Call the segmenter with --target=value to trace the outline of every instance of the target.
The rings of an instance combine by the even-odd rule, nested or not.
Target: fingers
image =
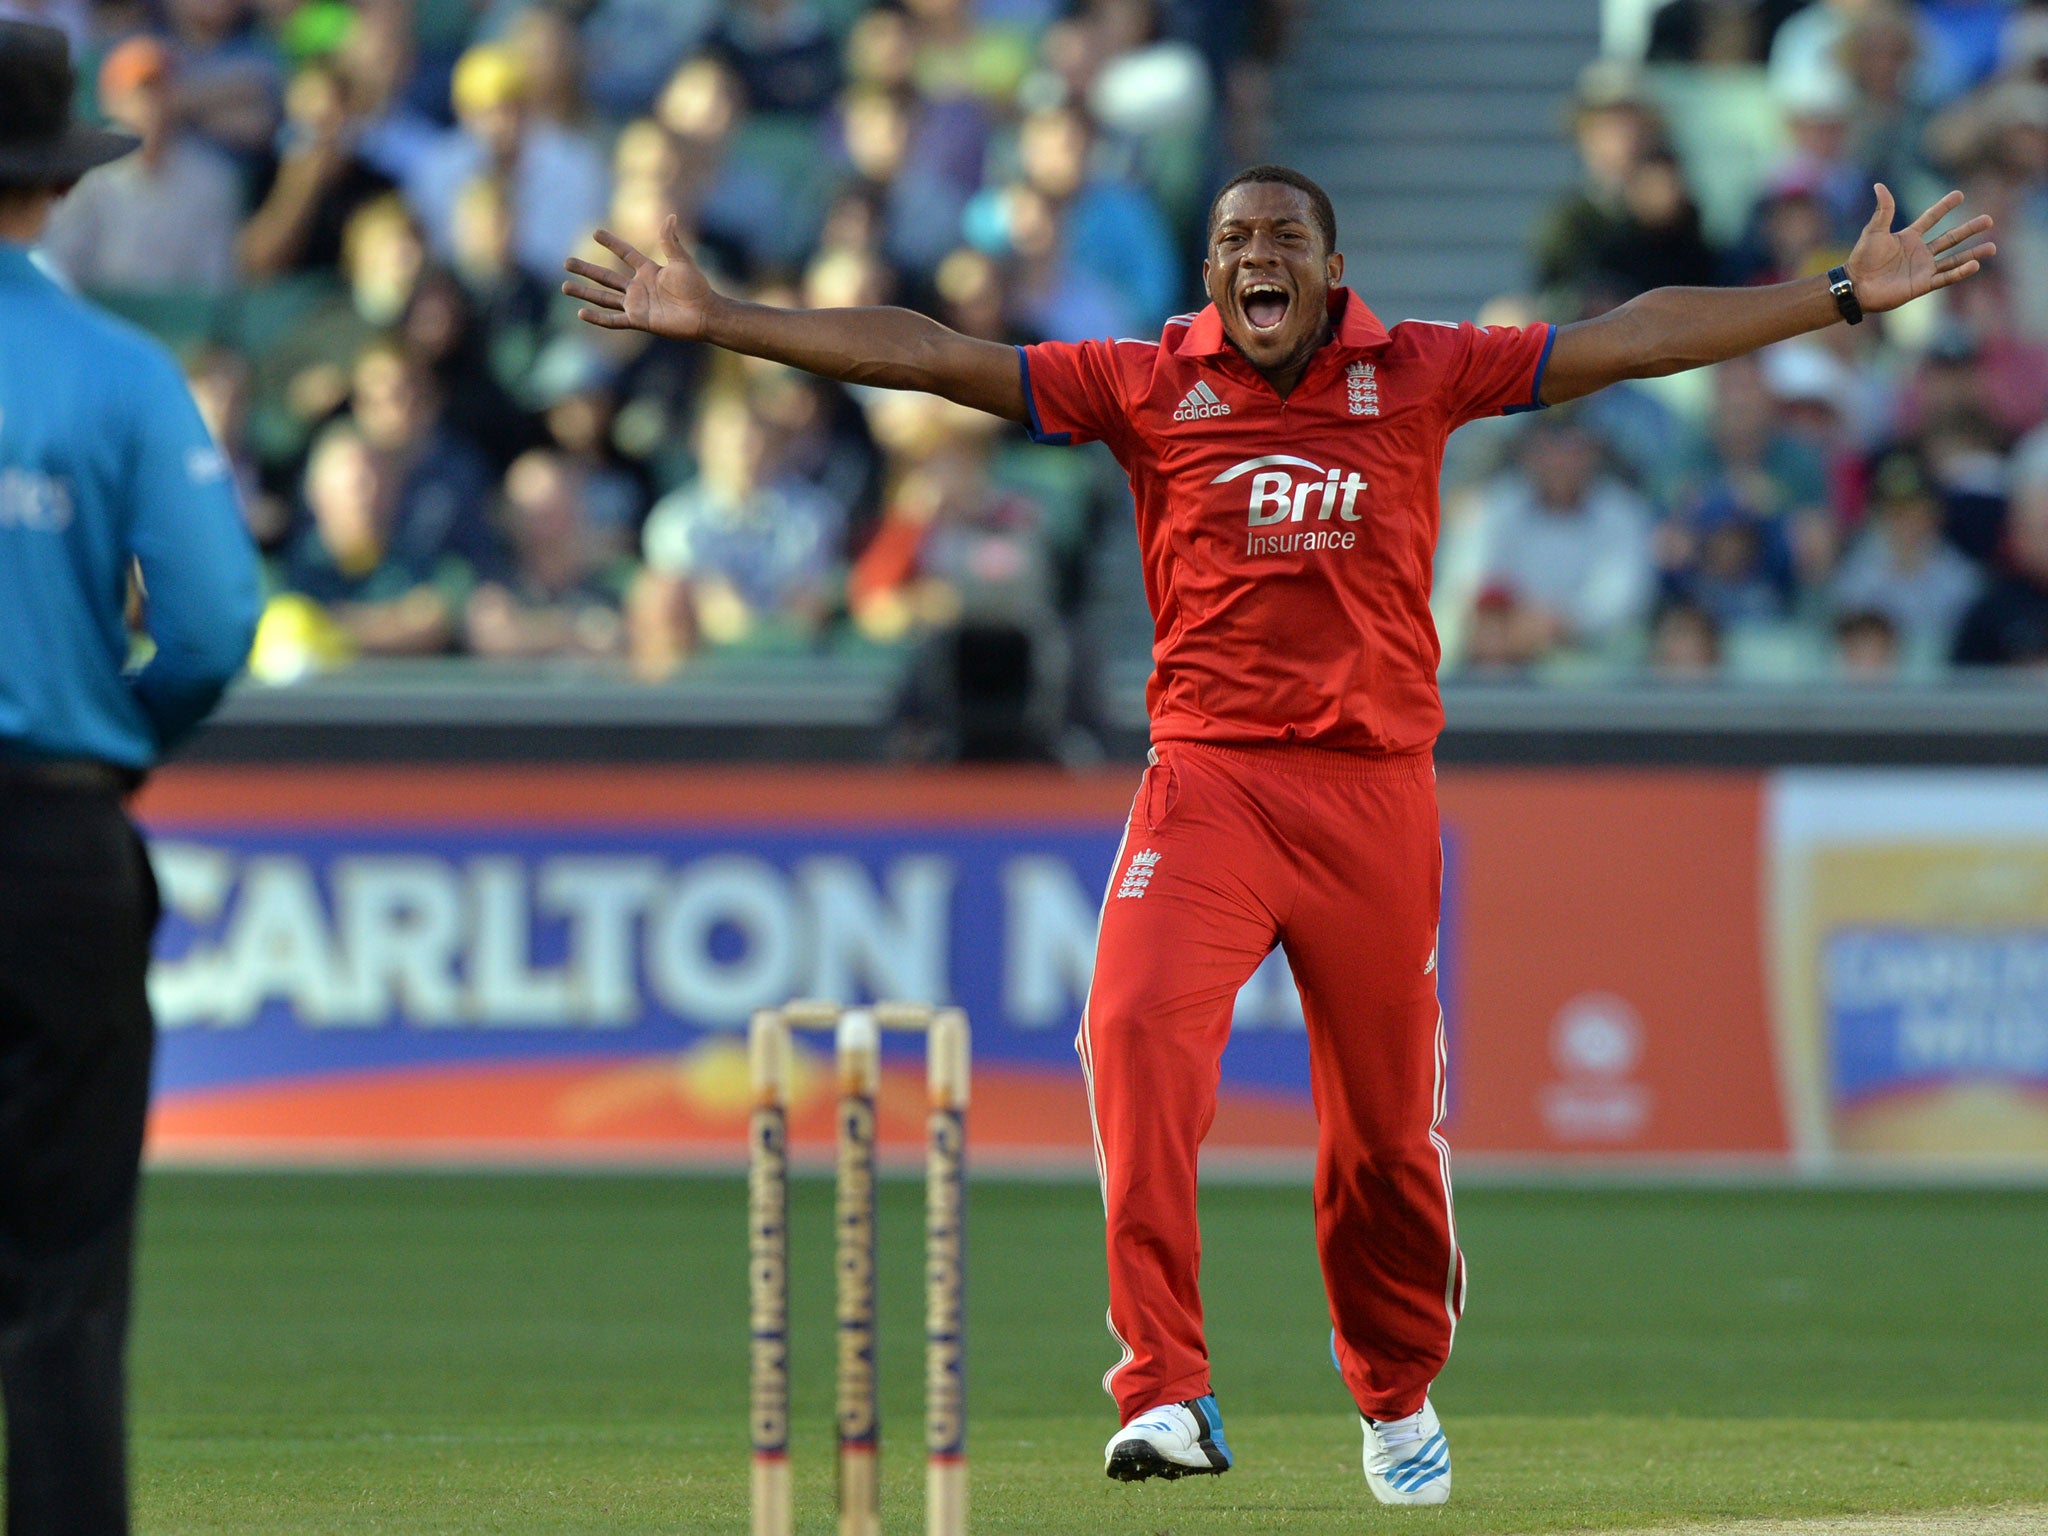
[[[1996,255],[1997,244],[1988,242],[1965,252],[1951,255],[1936,264],[1937,275],[1957,271],[1965,265],[1975,268],[1982,261]]]
[[[679,223],[676,214],[670,213],[663,222],[660,234],[661,243],[664,253],[671,262],[683,260],[685,255]]]
[[[607,229],[598,229],[594,236],[597,242],[621,258],[636,273],[644,268],[657,265],[652,260],[629,243]]]
[[[637,328],[623,313],[606,310],[579,309],[576,316],[579,320],[594,326],[607,329],[633,329]]]
[[[571,257],[564,262],[565,270],[598,284],[623,293],[630,283],[630,274],[619,273],[613,269]]]
[[[1961,205],[1964,199],[1963,192],[1952,190],[1922,213],[1908,228],[1908,232],[1923,236],[1952,211]]]
[[[561,293],[582,303],[613,311],[623,311],[624,299],[622,294],[608,287],[596,283],[570,279],[561,284]]]
[[[1990,215],[1980,215],[1973,219],[1944,232],[1928,243],[1930,253],[1937,255],[1950,251],[1969,240],[1990,230],[1994,221]]]
[[[1896,210],[1895,200],[1886,185],[1879,183],[1874,185],[1875,209],[1863,232],[1867,234],[1889,233]]]
[[[1972,259],[1951,270],[1937,272],[1931,282],[1930,291],[1940,290],[1973,276],[1981,269],[1977,260]]]

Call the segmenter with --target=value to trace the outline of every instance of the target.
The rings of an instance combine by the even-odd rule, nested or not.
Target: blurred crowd
[[[1089,605],[1129,502],[1104,456],[1033,447],[1018,430],[931,399],[841,387],[699,349],[579,325],[555,285],[600,222],[650,251],[669,212],[719,286],[770,304],[906,303],[1005,342],[1147,334],[1199,302],[1206,197],[1228,169],[1271,155],[1272,83],[1292,0],[0,0],[0,12],[63,26],[81,60],[81,106],[139,134],[142,151],[87,178],[58,210],[45,254],[79,288],[172,341],[241,482],[272,587],[251,669],[278,682],[367,658],[463,655],[666,677],[723,653],[912,656],[904,710],[946,750],[1038,751],[1090,708]],[[2048,0],[1670,0],[1653,14],[1645,57],[1590,65],[1566,119],[1582,175],[1532,234],[1528,291],[1494,302],[1485,320],[1583,319],[1660,284],[1763,283],[1826,271],[1845,257],[1885,180],[1906,220],[1952,184],[1999,221],[1997,261],[1952,294],[1698,374],[1615,388],[1571,408],[1473,428],[1452,443],[1437,597],[1448,674],[1486,679],[1928,677],[1954,666],[2048,664]],[[1123,624],[1120,643],[1143,668],[1145,627]]]
[[[0,0],[0,12],[63,26],[81,60],[82,107],[141,136],[141,152],[87,178],[58,209],[43,253],[75,286],[179,346],[200,405],[236,468],[272,586],[251,669],[279,681],[365,657],[577,658],[657,679],[716,651],[947,645],[939,669],[986,669],[1027,704],[1059,686],[1092,538],[1115,492],[1095,458],[1033,447],[1020,431],[933,400],[851,389],[690,347],[582,326],[557,290],[565,255],[610,259],[589,237],[600,223],[653,252],[668,214],[723,289],[776,305],[912,304],[980,337],[1009,341],[1152,333],[1197,297],[1205,202],[1222,169],[1257,155],[1285,6],[1244,0]]]
[[[1953,186],[1997,220],[1998,255],[1975,279],[1899,312],[1822,332],[1698,374],[1631,385],[1456,443],[1437,593],[1452,671],[1476,679],[1599,677],[1643,668],[1664,679],[1935,678],[1956,667],[2048,667],[2048,4],[2039,0],[1671,0],[1654,11],[1643,61],[1604,59],[1586,70],[1569,118],[1582,176],[1534,234],[1532,298],[1499,300],[1490,319],[1586,319],[1660,284],[1762,284],[1825,272],[1843,260],[1874,209],[1873,182],[1892,188],[1903,224]]]

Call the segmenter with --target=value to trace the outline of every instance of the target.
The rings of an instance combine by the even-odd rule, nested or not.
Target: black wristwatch
[[[1851,325],[1860,324],[1864,317],[1864,312],[1856,294],[1855,288],[1845,266],[1836,266],[1827,273],[1829,291],[1843,319]]]

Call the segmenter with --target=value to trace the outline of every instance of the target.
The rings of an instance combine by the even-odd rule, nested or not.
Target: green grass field
[[[971,1210],[970,1385],[975,1532],[1204,1536],[1273,1531],[1545,1532],[1725,1519],[2048,1503],[2048,1191],[1761,1191],[1469,1190],[1460,1196],[1472,1301],[1437,1397],[1456,1451],[1456,1495],[1447,1510],[1380,1511],[1359,1477],[1357,1428],[1325,1355],[1326,1322],[1304,1188],[1221,1186],[1207,1196],[1207,1297],[1217,1382],[1240,1467],[1224,1478],[1122,1487],[1100,1476],[1100,1446],[1115,1424],[1096,1380],[1115,1354],[1101,1325],[1100,1206],[1088,1185],[977,1182]],[[142,1533],[737,1533],[745,1530],[743,1187],[737,1179],[680,1176],[246,1175],[172,1172],[148,1180],[134,1359],[137,1528]],[[886,1518],[891,1533],[921,1531],[919,1184],[891,1182],[883,1196]],[[829,1185],[808,1179],[794,1192],[800,1531],[830,1531]]]

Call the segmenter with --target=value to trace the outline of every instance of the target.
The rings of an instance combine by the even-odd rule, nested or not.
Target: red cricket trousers
[[[1448,1148],[1438,1131],[1444,1109],[1445,1038],[1434,984],[1442,861],[1431,758],[1373,758],[1298,746],[1230,747],[1171,741],[1157,748],[1136,798],[1104,904],[1094,977],[1077,1044],[1087,1079],[1107,1216],[1111,1327],[1125,1353],[1104,1379],[1126,1421],[1153,1407],[1211,1391],[1199,1286],[1197,1151],[1213,1120],[1221,1061],[1237,992],[1277,942],[1284,948],[1304,1004],[1319,1137],[1314,1193],[1318,1247],[1345,1381],[1363,1413],[1380,1421],[1414,1413],[1448,1356],[1465,1284],[1451,1207]]]

